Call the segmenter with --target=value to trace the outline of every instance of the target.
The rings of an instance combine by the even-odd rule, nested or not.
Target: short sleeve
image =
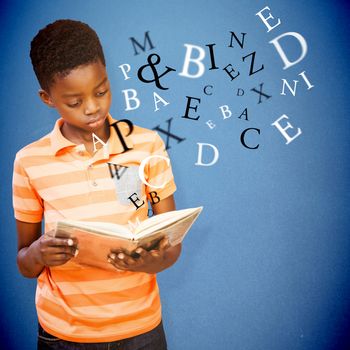
[[[25,222],[34,223],[40,222],[42,220],[43,212],[43,202],[41,198],[31,184],[28,176],[24,168],[21,163],[21,159],[17,156],[14,162],[13,179],[13,201],[14,215],[17,220]]]
[[[165,147],[164,143],[158,133],[154,132],[155,138],[153,144],[152,151],[147,161],[147,165],[145,166],[146,192],[148,198],[155,197],[156,194],[161,200],[166,198],[171,195],[176,191],[176,187],[172,170],[170,159]]]

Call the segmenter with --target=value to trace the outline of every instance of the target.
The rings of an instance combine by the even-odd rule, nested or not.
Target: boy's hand
[[[159,272],[168,267],[169,263],[167,260],[167,253],[168,249],[171,249],[167,238],[163,238],[159,243],[157,247],[147,251],[147,246],[143,247],[138,247],[135,251],[130,254],[120,250],[112,250],[110,255],[108,257],[108,262],[112,264],[116,269],[126,271],[124,270],[130,271],[151,273],[155,273]]]
[[[35,257],[38,263],[47,266],[57,266],[62,265],[78,254],[77,241],[75,238],[65,238],[53,237],[54,230],[51,230],[44,235],[39,238],[35,243]]]

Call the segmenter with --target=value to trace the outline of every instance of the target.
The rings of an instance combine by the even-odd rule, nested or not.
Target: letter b
[[[223,119],[227,119],[231,117],[232,116],[232,112],[230,110],[228,105],[223,105],[219,107],[223,115]]]
[[[158,196],[156,191],[151,191],[149,194],[151,202],[153,203],[151,204],[158,204],[156,203],[160,202],[160,197]]]
[[[204,74],[205,68],[204,64],[202,62],[205,57],[205,53],[204,49],[199,46],[188,44],[183,44],[186,48],[186,53],[183,67],[182,72],[178,75],[190,78],[198,78],[202,76]],[[189,67],[191,62],[197,65],[198,71],[194,74],[190,74],[189,71]],[[199,54],[197,58],[190,57],[192,56],[192,51],[193,49],[197,50]]]
[[[137,95],[137,91],[133,89],[125,89],[127,90],[122,90],[122,91],[124,95],[126,104],[126,108],[125,111],[134,110],[139,108],[140,104],[140,100],[136,97]],[[131,106],[130,101],[134,101],[135,102],[134,106]],[[130,92],[131,94],[131,95],[129,94]]]

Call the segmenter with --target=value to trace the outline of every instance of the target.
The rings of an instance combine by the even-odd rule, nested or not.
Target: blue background
[[[204,211],[185,241],[182,256],[175,266],[158,275],[162,298],[164,322],[170,350],[202,349],[275,350],[350,349],[350,288],[349,192],[349,86],[348,5],[339,1],[210,1],[50,1],[1,1],[1,46],[0,69],[2,177],[1,194],[1,333],[3,349],[34,349],[36,345],[36,316],[34,304],[35,280],[24,279],[16,268],[16,237],[11,198],[12,164],[17,150],[52,130],[57,113],[43,105],[37,96],[38,86],[29,58],[30,41],[41,27],[59,18],[70,18],[84,21],[97,31],[103,45],[113,92],[112,116],[117,119],[128,118],[136,124],[150,128],[159,125],[166,129],[166,120],[173,117],[171,131],[186,140],[180,143],[171,138],[169,151],[178,188],[176,199],[178,208],[204,205]],[[275,48],[267,42],[288,31],[298,32],[306,39],[309,51],[303,61],[285,71]],[[177,70],[163,77],[162,83],[170,89],[163,91],[139,81],[136,74],[138,68],[145,63],[148,55],[155,52],[161,56],[161,68],[167,65]],[[201,46],[206,49],[205,74],[197,80],[179,76],[185,57],[185,43]],[[216,145],[220,155],[218,162],[210,167],[195,166],[198,150],[197,141]],[[300,127],[303,133],[288,145],[279,131],[270,124],[285,113],[295,128]],[[282,24],[270,32],[255,14],[267,5]],[[126,112],[122,89],[136,89],[142,105],[136,110]],[[129,38],[134,37],[141,43],[148,29],[155,49],[135,55]],[[192,116],[201,115],[198,121],[181,118],[186,108],[186,95],[202,99],[197,112],[191,111]],[[259,128],[262,133],[247,135],[247,142],[260,145],[257,150],[245,149],[240,142],[240,132],[249,127]],[[281,96],[282,78],[299,80],[296,96]],[[240,58],[256,50],[256,64],[266,66],[261,72],[249,76],[249,65]],[[247,33],[243,50],[234,41],[234,48],[229,48],[230,31]],[[264,91],[273,97],[258,104],[258,95],[249,90],[264,82]],[[292,59],[298,57],[301,48],[291,39],[283,45]],[[210,62],[206,45],[215,43],[215,60],[220,69],[209,71]],[[171,103],[154,113],[153,91]],[[233,82],[222,69],[229,63],[242,74]],[[131,64],[130,80],[125,80],[118,66],[124,63]],[[219,108],[227,104],[234,114],[224,121]],[[308,90],[298,74],[304,71],[315,88]],[[203,86],[213,84],[213,95],[205,96]],[[247,106],[249,121],[237,118]],[[217,126],[211,130],[205,123],[211,119]],[[237,96],[237,88],[245,89],[245,96]]]

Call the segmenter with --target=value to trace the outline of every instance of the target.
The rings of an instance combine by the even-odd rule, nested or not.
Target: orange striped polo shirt
[[[13,201],[15,218],[21,221],[33,223],[40,222],[44,214],[45,231],[52,229],[58,220],[64,219],[108,222],[122,224],[146,219],[148,210],[147,201],[150,191],[156,191],[159,198],[164,199],[176,190],[171,168],[162,158],[154,157],[146,164],[144,173],[146,182],[153,186],[161,184],[165,186],[156,189],[143,183],[139,178],[138,169],[142,160],[152,155],[168,156],[162,140],[156,132],[136,126],[128,137],[129,127],[123,121],[118,124],[125,143],[130,150],[126,151],[114,127],[110,127],[110,137],[104,148],[99,148],[92,157],[85,149],[84,145],[77,145],[64,138],[60,130],[63,120],[58,119],[52,132],[18,151],[14,164],[13,185]],[[161,307],[156,275],[144,273],[124,271],[112,271],[89,267],[83,267],[70,261],[63,265],[44,269],[37,280],[36,305],[39,322],[46,331],[65,340],[79,342],[108,342],[134,336],[149,331],[158,325],[161,319]],[[108,120],[110,124],[117,122],[108,114]],[[131,195],[139,208],[129,199]]]

